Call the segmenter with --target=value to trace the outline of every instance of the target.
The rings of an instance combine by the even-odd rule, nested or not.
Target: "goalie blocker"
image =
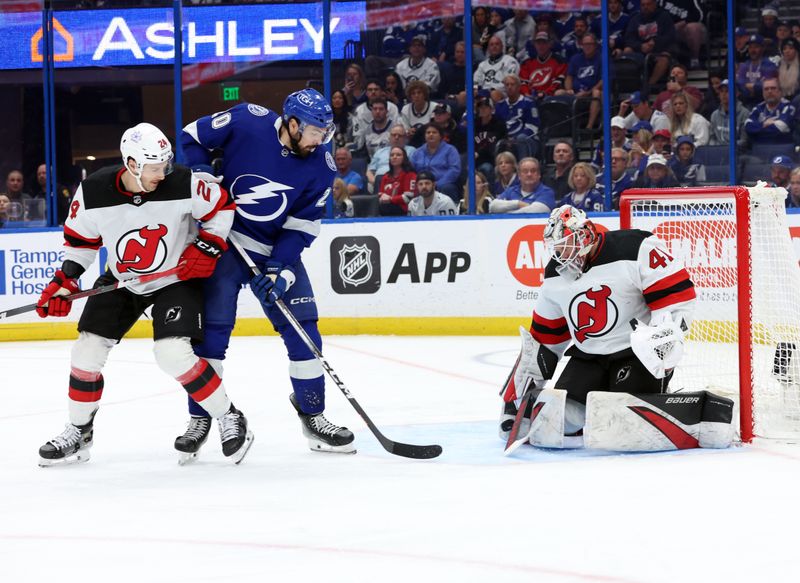
[[[565,433],[570,434],[578,425],[583,425],[584,447],[593,449],[648,452],[698,448],[727,448],[732,442],[735,432],[732,425],[733,401],[706,391],[665,394],[637,394],[597,391],[589,391],[585,408],[585,423],[579,418],[584,412],[581,404],[566,398],[566,390],[546,389],[541,392],[532,409],[528,438],[531,444],[540,447],[565,448]]]

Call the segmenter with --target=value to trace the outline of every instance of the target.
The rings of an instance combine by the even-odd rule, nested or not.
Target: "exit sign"
[[[240,98],[240,85],[221,85],[222,95],[222,101],[225,102],[238,101]]]

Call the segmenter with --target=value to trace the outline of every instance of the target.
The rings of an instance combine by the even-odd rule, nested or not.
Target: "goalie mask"
[[[141,123],[125,131],[121,139],[120,148],[124,165],[135,179],[139,188],[146,193],[154,190],[145,188],[142,182],[142,177],[145,165],[151,165],[150,170],[155,171],[156,175],[163,173],[164,177],[173,171],[173,154],[170,142],[160,129],[150,123]],[[136,164],[136,172],[131,171],[127,161],[132,158]]]
[[[569,273],[576,278],[581,276],[588,254],[592,251],[597,240],[597,232],[593,223],[588,219],[583,211],[569,205],[564,205],[552,211],[544,231],[544,241],[549,253],[561,265],[557,269],[561,275]]]

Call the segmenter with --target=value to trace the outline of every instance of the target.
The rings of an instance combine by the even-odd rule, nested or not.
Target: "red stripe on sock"
[[[102,395],[102,389],[98,391],[94,392],[89,392],[77,390],[70,386],[68,393],[70,399],[74,401],[83,402],[96,402],[100,400]]]
[[[200,403],[207,398],[211,396],[216,389],[220,386],[221,380],[219,376],[215,372],[207,384],[197,391],[191,394],[191,396],[196,402]]]

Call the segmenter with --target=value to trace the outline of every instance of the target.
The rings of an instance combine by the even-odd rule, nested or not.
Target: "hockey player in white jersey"
[[[155,360],[160,368],[179,382],[189,394],[218,420],[224,454],[239,464],[253,440],[244,415],[234,407],[212,365],[193,353],[192,342],[203,340],[203,279],[211,275],[224,250],[235,207],[231,196],[208,176],[195,175],[186,167],[173,165],[172,144],[156,126],[143,122],[125,131],[120,142],[123,166],[102,169],[89,176],[77,189],[64,226],[65,247],[63,264],[39,298],[37,311],[40,317],[69,315],[71,303],[63,297],[78,290],[77,279],[93,262],[101,245],[108,249],[108,271],[96,281],[95,287],[179,267],[176,274],[89,297],[78,324],[79,337],[72,349],[69,385],[69,421],[64,431],[39,449],[41,467],[87,461],[93,440],[93,422],[105,386],[102,371],[109,353],[148,307],[152,306]]]
[[[451,198],[435,189],[436,185],[435,179],[432,173],[426,170],[417,173],[416,180],[416,185],[418,196],[412,199],[408,204],[408,216],[431,216],[454,215],[458,214],[458,209]]]
[[[725,447],[731,443],[732,401],[706,392],[665,394],[674,369],[681,359],[685,332],[690,324],[696,300],[694,286],[682,263],[671,255],[665,244],[651,233],[639,230],[600,232],[582,211],[566,204],[552,211],[543,235],[551,256],[534,310],[530,332],[521,329],[523,347],[518,360],[501,393],[504,401],[501,419],[501,437],[508,440],[508,448],[526,441],[538,446],[559,448],[575,444],[564,436],[583,436],[584,446],[598,449],[648,451],[694,447]],[[563,355],[570,357],[551,389],[545,386]],[[512,429],[519,434],[508,437]]]

